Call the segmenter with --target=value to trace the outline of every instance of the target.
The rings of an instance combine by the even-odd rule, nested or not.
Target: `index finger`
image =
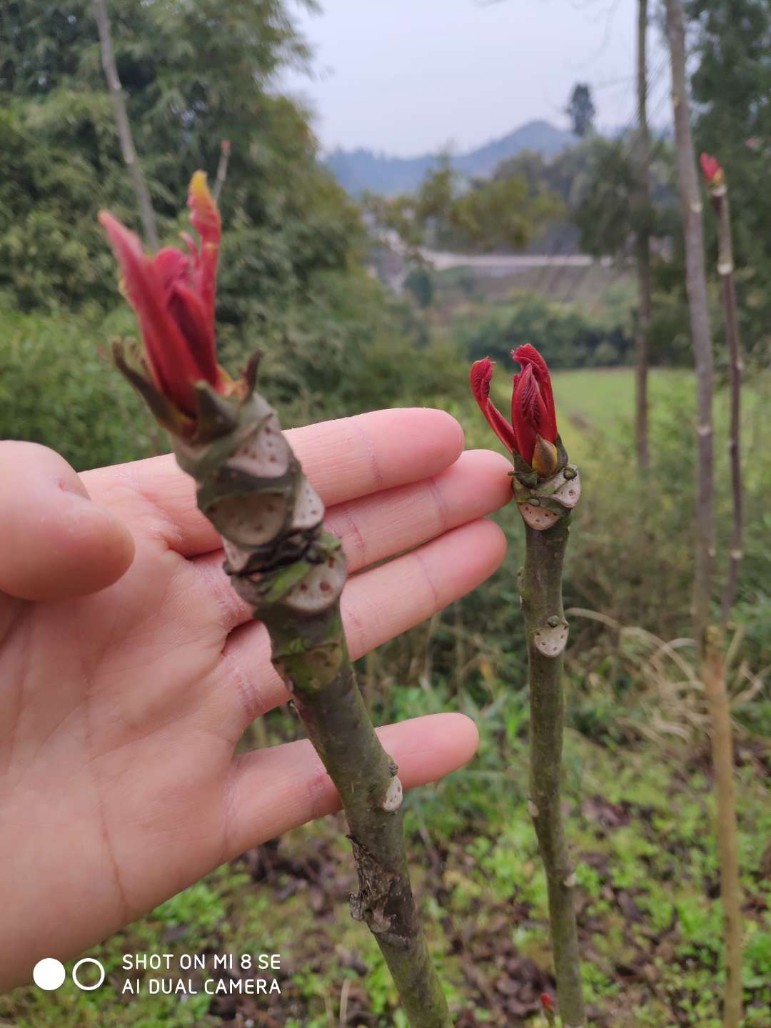
[[[442,410],[407,408],[372,412],[291,430],[286,434],[307,475],[327,507],[438,474],[454,462],[463,449],[463,432],[457,421]],[[86,472],[81,475],[90,495],[98,502],[117,507],[128,522],[134,517],[155,513],[159,530],[169,547],[189,558],[219,548],[219,536],[197,508],[193,480],[179,469],[172,455],[166,455]]]

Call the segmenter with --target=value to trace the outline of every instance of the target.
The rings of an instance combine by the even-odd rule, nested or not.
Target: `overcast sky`
[[[296,13],[298,25],[315,50],[313,79],[290,76],[287,84],[316,111],[315,128],[324,149],[361,146],[402,156],[435,151],[448,145],[460,152],[507,133],[530,119],[544,118],[559,126],[568,125],[562,110],[576,80],[591,84],[601,128],[624,126],[634,118],[634,79],[637,0],[506,0],[486,5],[476,0],[321,0],[321,14]],[[669,113],[668,83],[658,28],[651,29],[649,69],[657,78],[651,84],[651,106],[654,124],[666,123]]]

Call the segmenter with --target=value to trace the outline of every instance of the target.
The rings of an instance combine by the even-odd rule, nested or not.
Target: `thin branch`
[[[636,392],[635,436],[638,471],[645,472],[649,468],[648,398],[649,335],[651,319],[652,299],[649,212],[651,203],[650,188],[650,138],[647,109],[647,69],[646,65],[648,8],[648,0],[638,0],[637,63],[638,131],[637,136],[637,171],[639,176],[638,211],[639,224],[637,229],[636,252],[638,287],[638,311],[636,331],[636,370],[635,374]]]
[[[135,149],[125,101],[114,56],[109,19],[105,0],[93,0],[93,8],[99,34],[102,66],[112,100],[117,126],[123,160],[128,169],[136,197],[146,242],[151,249],[158,250],[159,243],[151,197],[144,174]]]
[[[741,391],[743,364],[735,291],[731,225],[727,185],[723,183],[710,191],[718,219],[718,254],[717,269],[721,283],[726,337],[729,353],[730,417],[728,451],[731,477],[732,501],[732,530],[730,546],[728,572],[722,599],[721,614],[723,629],[727,625],[737,592],[739,569],[743,555],[743,491],[741,453]]]
[[[220,147],[220,154],[214,187],[212,193],[215,203],[219,201],[222,189],[226,179],[231,151],[231,142],[227,139],[222,139]]]
[[[723,932],[725,951],[725,975],[723,1013],[723,1028],[741,1028],[743,1019],[742,970],[742,919],[734,770],[733,744],[730,708],[725,677],[724,641],[722,631],[714,627],[708,630],[706,658],[704,662],[703,682],[710,715],[712,760],[715,778],[716,808],[716,829],[720,877],[720,890],[724,921]]]
[[[560,1015],[563,1025],[573,1027],[587,1024],[581,982],[579,947],[574,902],[576,879],[569,854],[561,807],[562,750],[564,717],[563,656],[567,630],[562,603],[562,568],[569,534],[568,519],[566,514],[551,528],[542,531],[526,525],[526,557],[519,581],[527,635],[530,699],[530,766],[529,805],[546,874],[551,932]]]
[[[567,463],[567,455],[558,440],[564,463],[560,472],[532,485],[534,472],[515,451],[514,494],[525,525],[525,562],[517,577],[526,630],[530,703],[530,748],[529,811],[535,828],[547,882],[550,926],[560,1017],[565,1028],[582,1028],[586,1023],[574,898],[576,876],[572,866],[563,821],[561,798],[562,757],[565,703],[563,677],[564,652],[568,635],[562,599],[562,576],[571,512],[580,497],[580,478],[576,466]]]
[[[714,555],[713,412],[713,363],[706,280],[701,197],[692,141],[687,83],[684,18],[680,0],[665,0],[672,72],[672,93],[678,173],[685,245],[686,279],[697,386],[697,463],[695,560],[693,606],[694,636],[699,653],[703,655],[709,621]]]
[[[686,73],[685,29],[681,0],[665,0],[672,73],[672,90],[678,170],[685,240],[686,278],[697,381],[697,453],[696,558],[693,605],[694,635],[710,711],[712,752],[716,783],[717,823],[716,827],[724,926],[726,979],[724,989],[723,1028],[740,1028],[742,1017],[741,946],[741,916],[738,862],[736,852],[737,825],[733,787],[733,757],[728,697],[726,689],[723,634],[720,628],[710,627],[711,584],[714,561],[714,489],[712,400],[713,396],[713,366],[705,270],[701,199],[692,143]]]

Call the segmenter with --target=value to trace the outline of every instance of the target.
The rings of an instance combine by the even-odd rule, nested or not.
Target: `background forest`
[[[238,370],[257,346],[266,353],[264,389],[288,426],[393,405],[442,406],[462,421],[470,447],[490,444],[468,390],[468,363],[487,354],[499,362],[500,405],[506,407],[508,352],[525,341],[537,344],[553,369],[562,435],[586,482],[573,533],[566,582],[566,607],[572,608],[565,791],[579,883],[578,907],[591,1024],[611,1026],[718,1026],[722,951],[707,718],[691,641],[694,435],[694,387],[674,149],[670,132],[653,135],[648,200],[641,200],[635,123],[606,136],[594,129],[591,93],[578,87],[566,101],[574,131],[547,153],[527,148],[479,175],[449,154],[437,155],[415,189],[345,190],[321,156],[306,109],[278,88],[281,69],[313,60],[283,0],[124,0],[109,7],[116,62],[161,241],[173,241],[184,223],[178,200],[197,167],[215,179],[224,138],[232,147],[220,201],[225,225],[217,313],[223,365]],[[0,435],[54,446],[79,470],[160,453],[167,446],[107,357],[110,338],[134,333],[95,214],[105,206],[139,229],[136,201],[121,153],[90,0],[6,0],[0,11]],[[513,574],[520,558],[520,526],[510,510],[499,516],[511,540],[505,568],[475,594],[360,662],[361,685],[377,723],[450,708],[471,714],[483,737],[477,759],[443,783],[410,796],[407,821],[419,892],[458,1026],[545,1024],[539,996],[552,987],[546,929],[545,888],[527,808],[525,657]],[[171,900],[100,949],[113,990],[48,995],[26,988],[0,998],[0,1016],[19,1026],[102,1025],[402,1025],[391,985],[373,944],[344,910],[353,877],[339,828],[330,818],[248,853]],[[766,671],[771,662],[771,463],[765,438],[771,388],[771,210],[766,184],[771,147],[771,8],[765,0],[690,0],[686,6],[696,149],[716,154],[730,183],[740,325],[748,372],[744,416],[746,538],[738,594],[728,632],[727,680],[733,703],[743,899],[745,1024],[767,1027],[771,1002],[771,702]],[[281,997],[120,997],[122,952],[233,952],[255,948],[286,954]],[[642,225],[651,242],[649,473],[640,477],[635,466],[633,370],[638,312],[633,260]],[[718,553],[725,568],[731,509],[726,456],[726,358],[716,274],[709,279],[715,340]],[[470,261],[440,271],[430,254],[588,258],[491,272]],[[299,734],[289,710],[272,712],[243,744],[284,740]],[[716,263],[715,220],[706,216],[708,269]],[[663,32],[659,11],[650,9],[650,32]]]

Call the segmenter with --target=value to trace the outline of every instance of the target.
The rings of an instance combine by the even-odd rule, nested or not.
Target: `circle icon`
[[[74,984],[83,991],[93,991],[99,988],[104,982],[106,972],[104,967],[97,959],[86,957],[79,960],[74,966],[71,973]],[[94,965],[99,970],[99,978],[95,983],[89,984],[85,984],[80,981],[77,976],[78,970],[85,965]]]
[[[64,982],[66,975],[65,967],[58,959],[49,957],[39,960],[34,966],[32,975],[34,983],[40,988],[46,991],[53,991],[59,988]]]

